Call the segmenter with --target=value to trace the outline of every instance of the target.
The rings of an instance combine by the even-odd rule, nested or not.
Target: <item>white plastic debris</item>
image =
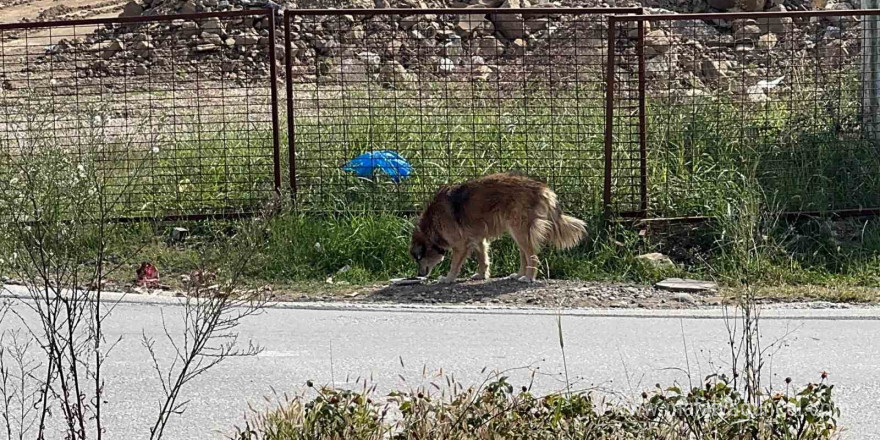
[[[391,284],[399,286],[419,284],[423,283],[428,278],[424,277],[410,277],[408,278],[395,278],[390,280]]]
[[[768,91],[778,86],[784,78],[784,76],[782,76],[770,81],[764,80],[759,81],[754,86],[750,86],[746,91],[749,99],[753,102],[766,102],[770,100],[770,98],[767,94]]]

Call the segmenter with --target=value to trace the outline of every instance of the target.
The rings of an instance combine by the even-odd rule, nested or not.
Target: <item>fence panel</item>
[[[567,210],[586,213],[602,212],[603,200],[605,126],[607,14],[636,13],[639,9],[471,9],[286,11],[288,109],[290,140],[291,182],[299,209],[310,211],[376,211],[410,212],[418,210],[439,186],[494,172],[517,170],[547,181],[559,194]],[[354,166],[348,162],[364,154],[395,154],[413,168],[410,175],[397,175],[399,168],[376,172]]]
[[[16,162],[38,153],[39,149],[53,147],[64,154],[88,154],[95,162],[112,198],[120,201],[113,215],[128,218],[166,216],[198,217],[246,213],[257,208],[281,187],[275,91],[274,15],[268,10],[183,15],[11,24],[0,25],[0,175],[14,175]]]
[[[645,58],[643,42],[647,27],[641,22],[620,21],[619,17],[614,16],[609,19],[607,39],[608,51],[607,71],[605,79],[608,89],[606,101],[605,192],[604,196],[606,212],[609,216],[640,217],[646,215],[648,200],[646,175],[647,157],[645,134],[646,103],[644,69]]]
[[[635,89],[642,82],[646,90],[645,136],[648,155],[646,174],[653,216],[711,215],[758,192],[777,209],[788,212],[866,211],[880,207],[880,148],[863,122],[865,114],[877,111],[861,106],[866,84],[863,75],[861,16],[877,15],[880,11],[843,11],[787,12],[627,16],[618,18],[617,82],[620,89]],[[646,60],[643,71],[637,69],[639,40],[632,28],[641,23],[645,30],[643,45]],[[629,125],[639,125],[632,114]]]

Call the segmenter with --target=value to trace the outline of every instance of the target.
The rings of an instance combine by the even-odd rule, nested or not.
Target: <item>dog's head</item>
[[[427,277],[435,266],[444,260],[446,250],[431,240],[428,236],[418,229],[416,229],[413,234],[410,247],[410,254],[418,265],[418,276]]]

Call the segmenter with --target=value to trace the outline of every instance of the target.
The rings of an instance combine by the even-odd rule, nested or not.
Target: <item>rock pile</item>
[[[465,15],[448,14],[399,16],[323,15],[295,15],[292,25],[293,77],[306,81],[345,76],[351,80],[366,76],[387,85],[412,80],[414,75],[466,75],[487,80],[531,56],[530,66],[552,61],[547,54],[554,50],[556,57],[599,55],[605,43],[606,25],[602,17],[526,16],[511,14]],[[841,60],[858,49],[857,20],[825,18],[796,22],[789,18],[766,20],[739,20],[719,22],[696,20],[669,21],[646,30],[645,50],[649,77],[660,77],[684,71],[688,87],[699,91],[722,86],[727,74],[746,64],[756,66],[753,75],[773,77],[772,70],[803,53]],[[50,50],[56,61],[75,57],[74,47],[99,53],[89,65],[79,67],[81,76],[143,75],[157,68],[170,67],[185,71],[187,66],[205,66],[231,80],[265,76],[268,72],[267,53],[270,44],[269,19],[250,16],[120,25],[103,28],[83,40],[62,41]],[[271,8],[280,16],[285,9],[327,7],[327,0],[133,0],[125,5],[122,16],[149,16]],[[458,7],[521,8],[567,6],[604,6],[579,0],[565,0],[553,3],[542,0],[471,0],[466,5],[453,0],[338,0],[331,6],[358,8],[391,7],[397,8]],[[697,10],[759,10],[786,11],[787,0],[713,0],[679,0],[677,9],[688,7]],[[276,34],[276,58],[281,75],[284,71],[283,31]],[[820,4],[824,9],[846,9],[852,7],[847,3]],[[637,34],[630,30],[621,36],[629,41],[628,53],[633,54],[632,43]],[[670,13],[670,10],[646,8],[648,13]],[[283,27],[281,18],[275,24]]]
[[[655,23],[653,28],[646,29],[645,47],[647,75],[658,88],[686,90],[692,93],[701,93],[714,89],[729,89],[733,83],[740,87],[753,87],[761,79],[772,79],[793,73],[807,66],[819,69],[837,69],[846,64],[859,63],[860,26],[857,17],[817,17],[796,21],[788,16],[769,19],[740,19],[728,21],[707,22],[700,20],[684,20]],[[754,101],[763,101],[766,97],[754,90],[740,90]],[[826,5],[827,9],[841,10],[851,8],[847,2]],[[628,54],[634,57],[634,32],[629,31]],[[769,11],[786,11],[785,5],[770,6]],[[669,13],[669,11],[647,9],[646,13]],[[676,84],[656,80],[670,79],[680,82]]]

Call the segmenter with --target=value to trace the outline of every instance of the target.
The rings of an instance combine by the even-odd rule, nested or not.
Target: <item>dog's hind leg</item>
[[[453,248],[453,254],[449,272],[446,277],[440,279],[440,283],[454,283],[456,280],[464,263],[467,259],[471,251],[470,248],[466,246]]]
[[[477,255],[478,263],[478,271],[470,278],[474,280],[485,280],[490,278],[490,272],[489,267],[490,263],[489,252],[489,244],[488,240],[483,239],[476,244],[474,249]]]
[[[519,252],[520,264],[519,271],[511,274],[506,278],[516,280],[524,276],[527,268],[525,263],[524,263],[527,259],[523,250],[517,241],[517,247]]]
[[[516,279],[523,282],[534,282],[536,278],[537,274],[538,258],[531,241],[527,235],[515,233],[514,232],[513,237],[520,251],[520,270]]]

